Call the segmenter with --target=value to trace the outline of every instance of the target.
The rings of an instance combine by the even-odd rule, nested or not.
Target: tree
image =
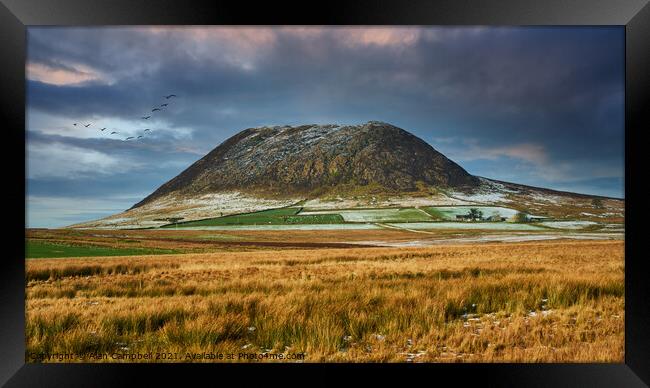
[[[476,208],[471,208],[469,211],[469,217],[473,220],[478,220],[482,219],[483,215],[482,211],[481,211]]]
[[[177,223],[181,220],[185,218],[183,217],[170,217],[165,219],[167,220],[177,228]]]
[[[521,212],[517,212],[514,217],[515,221],[516,222],[521,223],[528,222],[529,220],[528,215],[525,213]]]

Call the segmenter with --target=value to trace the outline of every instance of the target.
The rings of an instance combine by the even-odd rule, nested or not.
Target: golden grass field
[[[112,362],[153,361],[191,362],[215,360],[186,358],[188,353],[236,354],[234,361],[252,361],[241,357],[240,353],[268,354],[257,361],[295,361],[298,356],[309,362],[624,362],[624,242],[620,241],[565,241],[435,246],[424,248],[364,248],[257,251],[146,256],[26,260],[26,323],[27,361],[34,361],[38,354],[105,354],[108,359],[84,359],[88,361]],[[112,359],[113,354],[142,354],[164,352],[167,360]],[[45,362],[74,360],[38,359]],[[294,358],[278,360],[278,354]]]

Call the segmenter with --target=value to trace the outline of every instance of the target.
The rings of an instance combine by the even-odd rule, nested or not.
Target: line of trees
[[[483,220],[484,214],[482,211],[476,208],[470,208],[468,213],[464,216],[467,218],[473,220]],[[531,220],[528,215],[529,214],[519,211],[513,217],[515,222],[519,223],[523,223],[530,222]],[[500,213],[496,212],[492,215],[500,218]]]

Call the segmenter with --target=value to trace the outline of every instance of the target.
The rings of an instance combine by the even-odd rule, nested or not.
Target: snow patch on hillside
[[[489,193],[466,194],[459,192],[453,193],[453,197],[465,201],[473,203],[480,203],[491,204],[501,202],[512,202],[502,193],[495,192]]]
[[[286,199],[269,199],[255,197],[238,192],[222,192],[224,193],[207,194],[197,198],[188,199],[176,197],[172,195],[161,198],[151,203],[97,221],[76,225],[72,227],[113,228],[136,228],[161,226],[169,223],[168,218],[180,218],[184,221],[188,221],[222,216],[241,213],[246,213],[288,206],[298,202],[300,198]]]
[[[534,192],[528,195],[529,199],[535,201],[543,203],[559,204],[561,203],[563,198],[561,196],[541,193],[542,192]]]
[[[451,197],[472,203],[493,204],[503,202],[511,202],[513,201],[507,198],[508,193],[518,193],[518,191],[509,189],[504,185],[481,177],[479,177],[481,183],[479,188],[472,193],[465,193],[457,191],[450,193]]]
[[[302,206],[307,209],[312,210],[331,210],[340,209],[363,208],[371,207],[376,208],[405,207],[447,206],[460,205],[468,205],[468,202],[442,195],[437,196],[418,197],[402,196],[398,196],[381,199],[374,199],[370,196],[356,199],[349,198],[323,199],[315,199],[307,200]]]

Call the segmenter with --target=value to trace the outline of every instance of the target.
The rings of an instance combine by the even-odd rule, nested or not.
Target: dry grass
[[[26,236],[28,240],[72,245],[108,247],[112,248],[171,249],[187,253],[250,251],[276,249],[314,249],[343,247],[351,248],[353,244],[362,247],[368,241],[406,242],[421,238],[422,234],[396,229],[358,230],[281,230],[257,231],[239,230],[235,231],[154,229],[148,230],[82,230],[60,229],[49,230],[27,229]],[[447,238],[451,241],[458,237],[475,237],[496,233],[492,231],[447,229],[435,229],[436,238]]]
[[[26,270],[27,304],[27,353],[114,353],[179,352],[183,362],[186,352],[239,353],[304,353],[306,362],[623,362],[624,349],[624,242],[555,241],[532,243],[460,245],[405,249],[381,248],[294,250],[76,259],[28,260]]]
[[[55,230],[27,229],[26,236],[29,241],[35,241],[69,245],[135,249],[171,249],[184,253],[199,253],[233,251],[249,251],[275,249],[308,249],[349,247],[353,244],[362,247],[362,242],[369,240],[381,240],[404,241],[414,238],[412,232],[389,230],[360,230],[292,231],[288,234],[286,230],[274,231],[228,231],[156,229],[148,230],[82,230],[60,229]],[[440,231],[440,236],[453,232],[453,231]],[[468,233],[477,234],[473,230]]]

